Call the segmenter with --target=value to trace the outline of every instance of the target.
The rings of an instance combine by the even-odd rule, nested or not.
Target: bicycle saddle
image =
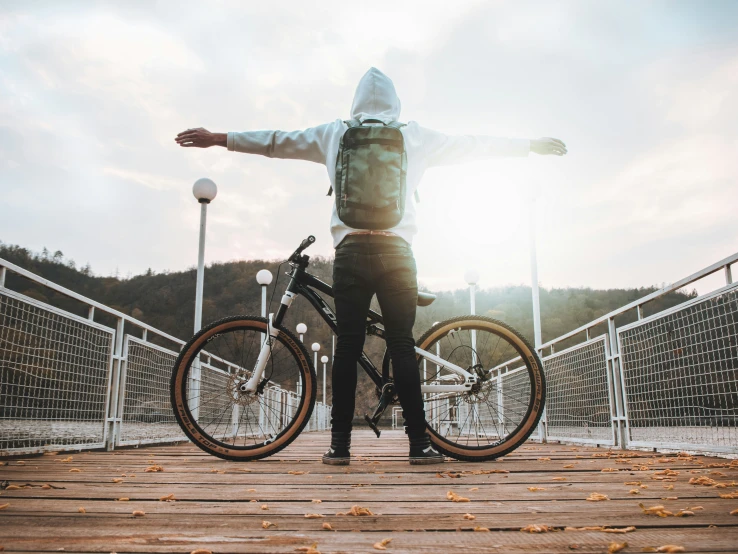
[[[418,294],[417,305],[422,307],[423,306],[428,306],[436,299],[436,295],[429,293],[419,291]]]

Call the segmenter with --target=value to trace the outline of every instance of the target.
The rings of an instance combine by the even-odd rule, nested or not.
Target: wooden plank
[[[695,552],[733,552],[738,541],[738,518],[728,513],[738,507],[738,499],[719,499],[719,494],[738,490],[738,485],[721,489],[687,484],[691,477],[708,477],[731,485],[738,480],[738,470],[725,460],[719,458],[666,455],[547,444],[528,444],[500,461],[484,463],[449,462],[438,466],[408,466],[406,438],[402,433],[384,433],[380,441],[368,432],[354,432],[354,459],[348,468],[324,466],[318,461],[328,442],[328,433],[305,434],[289,448],[269,460],[245,463],[230,462],[211,457],[189,444],[129,449],[113,452],[87,452],[9,459],[0,468],[0,480],[16,485],[49,483],[59,488],[30,487],[0,491],[0,505],[9,504],[0,514],[0,545],[11,551],[136,552],[191,551],[198,547],[218,552],[294,552],[297,547],[318,543],[321,552],[373,552],[372,544],[383,538],[393,538],[389,552],[571,552],[571,544],[583,551],[606,552],[609,542],[627,540],[632,549],[678,543]],[[589,532],[520,533],[519,528],[532,523],[556,528],[595,526],[637,526],[637,531],[624,535]],[[670,511],[700,506],[693,517],[659,517],[642,514],[638,504],[663,504]],[[358,503],[376,514],[364,517],[336,516]],[[450,490],[469,498],[471,502],[450,503],[445,494]],[[593,503],[585,500],[592,491],[607,494],[611,500]],[[670,482],[658,481],[664,469],[680,472]],[[163,472],[145,473],[152,463],[165,467]],[[175,494],[176,502],[160,502],[160,496]],[[260,528],[264,519],[278,525],[267,530]],[[133,518],[134,509],[147,513],[141,518]],[[318,519],[305,519],[307,513],[324,515]],[[465,512],[475,514],[473,522],[463,518]],[[505,473],[483,473],[479,470],[509,471]],[[490,532],[472,532],[481,525]],[[624,484],[638,481],[647,488]],[[327,521],[335,531],[321,529]]]

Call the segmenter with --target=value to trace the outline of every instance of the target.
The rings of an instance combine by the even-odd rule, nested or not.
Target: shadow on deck
[[[195,552],[297,552],[313,545],[318,552],[376,552],[374,545],[388,538],[387,552],[607,552],[611,543],[629,543],[622,552],[641,552],[645,548],[679,544],[688,552],[738,552],[738,517],[729,514],[738,508],[738,464],[719,458],[666,455],[530,442],[503,459],[483,464],[454,462],[433,466],[408,466],[405,435],[398,431],[385,431],[378,441],[370,431],[355,431],[352,466],[346,468],[323,466],[319,459],[330,439],[327,433],[304,433],[295,444],[268,460],[245,463],[227,462],[207,455],[191,445],[37,456],[8,461],[0,470],[0,480],[11,483],[0,495],[0,537],[6,552]],[[645,515],[639,506],[661,505],[674,514],[684,509],[694,513],[685,517]],[[622,534],[593,530],[563,530],[567,527],[637,528]],[[373,516],[336,515],[357,505],[368,509]],[[548,526],[552,531],[537,533],[520,532],[528,525]],[[688,484],[691,478],[713,479],[720,486]],[[450,490],[470,502],[452,502],[446,497]],[[609,500],[587,501],[592,492],[608,496]],[[152,465],[162,466],[163,472],[145,472]],[[306,514],[318,514],[324,517],[306,518]],[[160,500],[173,494],[174,501]]]

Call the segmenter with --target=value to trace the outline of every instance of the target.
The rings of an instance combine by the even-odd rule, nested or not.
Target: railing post
[[[624,399],[625,391],[623,390],[624,382],[622,372],[621,361],[617,338],[616,326],[613,317],[608,318],[608,333],[609,343],[608,370],[610,373],[612,386],[611,397],[611,413],[612,419],[615,425],[615,438],[621,449],[626,449],[628,445],[627,414],[625,412],[625,404]]]
[[[726,264],[724,270],[725,275],[726,285],[729,285],[733,283],[731,266],[730,264]],[[0,286],[2,286],[2,282],[0,279]]]
[[[0,267],[0,287],[4,287],[5,285],[5,281],[7,272],[7,268],[3,266],[4,267]]]
[[[541,443],[547,443],[547,418],[546,407],[544,403],[542,414],[538,424],[538,432]],[[537,352],[541,361],[542,366],[541,370],[545,373],[545,369],[543,366],[543,350],[538,350]],[[551,344],[551,352],[553,355],[554,348]]]
[[[109,451],[113,450],[119,439],[120,426],[121,418],[120,414],[123,406],[123,399],[121,396],[121,379],[123,367],[123,334],[125,322],[123,318],[118,318],[116,327],[114,347],[111,385],[112,388],[109,403],[108,415],[106,423],[107,427],[107,443],[106,447]]]

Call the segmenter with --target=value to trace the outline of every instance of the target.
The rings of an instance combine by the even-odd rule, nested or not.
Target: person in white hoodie
[[[339,218],[335,202],[333,203],[330,229],[336,250],[333,287],[338,329],[338,337],[332,373],[332,445],[323,457],[324,464],[343,465],[349,464],[350,437],[355,405],[358,360],[364,345],[366,318],[372,297],[376,294],[383,315],[387,345],[392,359],[394,383],[402,408],[410,444],[410,463],[421,464],[442,462],[444,457],[432,448],[427,432],[412,330],[417,306],[417,276],[411,245],[417,231],[415,193],[425,170],[430,167],[501,156],[527,156],[529,152],[545,155],[563,155],[568,153],[564,142],[553,138],[529,139],[500,138],[476,135],[451,136],[425,128],[412,121],[401,127],[407,158],[405,210],[398,224],[384,231],[372,231],[350,228]],[[184,147],[222,146],[232,151],[285,159],[300,159],[326,165],[331,187],[335,188],[336,164],[340,140],[349,127],[342,119],[299,131],[262,130],[241,132],[213,133],[203,128],[189,129],[178,134],[174,141]],[[357,87],[351,110],[351,119],[362,122],[368,119],[377,120],[386,124],[399,121],[401,104],[391,79],[372,66],[361,79]]]

